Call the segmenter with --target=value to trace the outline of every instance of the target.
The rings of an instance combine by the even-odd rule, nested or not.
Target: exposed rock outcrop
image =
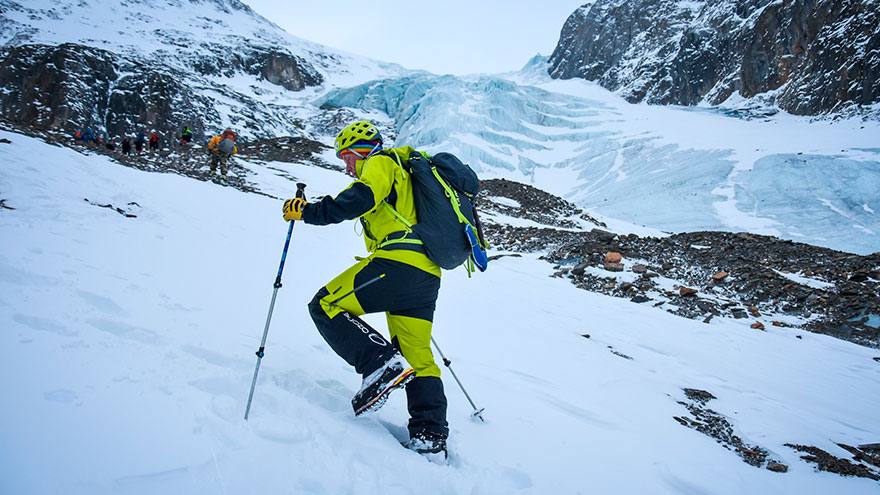
[[[880,8],[875,0],[736,0],[680,2],[676,0],[599,0],[576,10],[564,24],[557,47],[550,58],[549,74],[555,78],[583,78],[596,81],[633,102],[692,105],[702,102],[719,105],[736,92],[745,98],[760,97],[791,113],[809,115],[840,111],[880,101]]]
[[[198,77],[241,71],[262,77],[272,83],[294,91],[323,82],[320,74],[301,58],[279,51],[249,51],[245,57],[201,57],[195,71],[189,72],[96,48],[72,43],[57,45],[31,44],[4,47],[0,52],[0,117],[14,124],[45,129],[81,129],[89,126],[114,136],[154,128],[165,134],[179,133],[185,124],[192,129],[197,141],[229,122],[217,113],[215,102],[202,91],[211,84]],[[237,128],[247,130],[256,135],[267,134],[279,127],[302,127],[296,120],[242,94],[230,94],[229,89],[217,87],[213,90],[229,100],[240,102],[237,113],[228,117]]]
[[[880,347],[880,255],[861,256],[768,236],[723,232],[698,232],[677,234],[666,237],[641,237],[633,234],[619,235],[585,225],[576,230],[571,222],[564,225],[541,222],[541,226],[516,226],[505,224],[503,218],[487,214],[484,221],[486,234],[494,249],[518,252],[545,252],[544,258],[557,264],[555,276],[567,278],[583,289],[629,299],[637,303],[649,303],[677,315],[709,322],[715,317],[741,319],[754,318],[755,327],[796,328],[829,335],[871,347]],[[573,205],[542,192],[538,202],[531,187],[511,181],[484,181],[479,207],[489,212],[518,212],[526,203],[529,217],[537,221],[570,210],[569,219],[583,214]],[[619,253],[627,263],[617,266],[606,263],[609,252]]]

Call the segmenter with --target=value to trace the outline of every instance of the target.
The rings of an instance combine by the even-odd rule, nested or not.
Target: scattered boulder
[[[621,263],[605,262],[604,264],[604,268],[609,271],[616,272],[622,272],[624,269],[624,265]]]
[[[719,271],[712,275],[712,280],[716,283],[720,283],[724,281],[729,275],[729,273],[725,271]]]
[[[606,253],[604,259],[604,263],[621,263],[622,259],[621,253],[612,251]]]
[[[600,229],[594,228],[590,230],[590,234],[594,236],[601,242],[607,242],[605,243],[611,242],[617,237],[616,234]]]
[[[634,264],[632,268],[632,272],[639,274],[647,274],[648,270],[648,266],[641,264]]]
[[[785,446],[789,447],[798,452],[806,454],[801,456],[804,461],[815,463],[818,470],[835,473],[844,476],[851,476],[871,479],[876,481],[880,481],[880,473],[870,467],[860,463],[854,463],[847,459],[839,458],[820,448],[813,446],[786,443]]]
[[[683,297],[691,297],[696,296],[698,292],[696,289],[684,286],[683,286],[679,288],[679,295]]]
[[[761,330],[765,330],[765,327],[763,323],[759,322],[755,322],[750,325],[752,329]]]

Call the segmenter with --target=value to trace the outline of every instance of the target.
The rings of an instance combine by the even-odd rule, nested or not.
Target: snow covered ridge
[[[876,493],[880,358],[876,350],[792,328],[749,329],[749,321],[715,317],[709,325],[669,314],[661,309],[575,288],[535,254],[497,258],[486,272],[468,279],[463,271],[445,273],[433,333],[487,416],[487,424],[471,422],[469,405],[445,369],[443,377],[449,398],[451,464],[439,467],[400,447],[407,414],[402,396],[396,396],[374,417],[353,418],[349,402],[361,379],[329,349],[311,323],[305,306],[317,289],[362,253],[363,246],[348,224],[330,228],[296,224],[249,422],[242,419],[257,348],[286,230],[276,199],[169,173],[147,173],[92,153],[83,153],[0,130],[0,386],[15,407],[0,408],[0,442],[11,455],[0,464],[0,493],[42,494],[253,493],[256,482],[264,493],[376,493],[400,495],[437,493],[526,494],[595,492],[621,494]],[[289,197],[297,180],[307,182],[309,196],[336,193],[350,182],[343,174],[307,164],[239,161],[262,191],[277,197]],[[488,192],[526,205],[534,192],[525,187],[523,196],[509,185]],[[367,321],[384,329],[382,314]]]
[[[404,72],[399,66],[369,60],[295,38],[235,0],[148,0],[135,2],[95,1],[0,1],[0,116],[18,124],[69,129],[91,127],[116,135],[152,128],[171,133],[189,124],[198,139],[217,128],[234,127],[246,136],[312,135],[307,121],[320,112],[307,103],[317,92],[341,84],[352,84]]]
[[[706,103],[713,105],[727,104],[745,108],[775,105],[788,112],[800,115],[852,113],[880,116],[880,88],[876,83],[880,67],[880,7],[876,0],[760,1],[598,0],[575,11],[564,24],[557,47],[550,59],[550,74],[556,78],[585,78],[617,92],[632,102],[691,105]]]

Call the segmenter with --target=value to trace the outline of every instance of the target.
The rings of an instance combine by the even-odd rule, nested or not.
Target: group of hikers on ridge
[[[207,143],[206,150],[210,156],[209,168],[212,174],[216,172],[219,164],[221,176],[227,176],[229,159],[238,152],[237,142],[238,134],[228,128],[213,137]],[[147,149],[152,153],[160,151],[161,135],[154,128],[148,134],[142,131],[133,136],[123,135],[119,143],[118,148],[122,155],[140,154]],[[95,132],[91,126],[81,130],[76,130],[73,134],[74,140],[92,147],[102,147],[109,151],[116,151],[118,146],[114,137],[107,138],[103,132]],[[193,132],[189,126],[185,126],[176,138],[179,146],[192,146]]]

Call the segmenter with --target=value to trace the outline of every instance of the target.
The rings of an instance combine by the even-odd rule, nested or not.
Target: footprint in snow
[[[15,322],[35,330],[49,332],[64,336],[74,336],[79,335],[77,331],[68,328],[61,323],[55,320],[35,316],[16,313],[12,318]]]
[[[154,332],[147,329],[126,324],[118,321],[106,319],[91,319],[86,321],[96,329],[127,339],[147,344],[155,344],[160,340],[158,335]]]
[[[82,405],[82,403],[79,399],[77,394],[71,390],[65,389],[59,389],[43,393],[44,399],[48,401],[66,404],[72,404],[78,406]]]
[[[80,297],[94,308],[105,313],[118,316],[127,316],[127,312],[111,299],[88,291],[80,290],[78,293]]]

